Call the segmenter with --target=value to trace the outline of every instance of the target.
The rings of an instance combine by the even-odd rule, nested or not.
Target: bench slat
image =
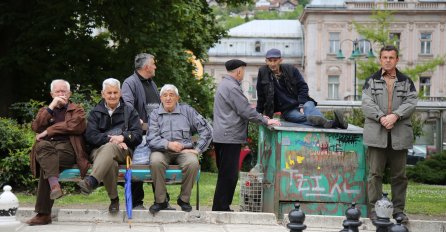
[[[150,165],[132,165],[132,180],[147,182],[153,182],[151,174]],[[170,165],[166,171],[166,184],[179,184],[182,182],[183,176],[181,171],[178,165]],[[76,165],[73,168],[65,170],[61,172],[59,177],[59,181],[64,182],[76,182],[82,179],[80,177],[80,172]],[[120,165],[119,168],[118,178],[118,182],[125,182],[124,178],[126,170],[126,165]],[[200,170],[197,176],[197,182],[200,175]],[[91,169],[89,169],[87,173],[91,173]]]

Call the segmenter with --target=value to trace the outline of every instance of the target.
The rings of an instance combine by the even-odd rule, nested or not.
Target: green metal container
[[[294,203],[299,202],[305,214],[322,215],[333,215],[342,216],[351,203],[355,201],[361,212],[361,217],[367,217],[367,200],[366,191],[367,175],[365,150],[363,144],[362,128],[350,125],[348,130],[314,128],[292,123],[283,122],[280,127],[270,127],[260,126],[259,130],[258,161],[262,164],[264,173],[263,200],[263,211],[275,213],[280,219],[294,207]]]

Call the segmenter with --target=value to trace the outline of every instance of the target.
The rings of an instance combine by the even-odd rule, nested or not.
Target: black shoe
[[[166,202],[161,203],[157,203],[155,202],[149,209],[150,213],[155,214],[159,212],[161,210],[163,210],[167,208],[168,207],[168,203]]]
[[[309,115],[311,116],[307,116],[307,120],[312,124],[314,125],[312,126],[327,128],[332,128],[333,126],[333,121],[330,121],[325,118],[321,116],[313,115]]]
[[[402,225],[403,224],[407,224],[409,220],[406,214],[402,213],[404,212],[401,212],[393,214],[393,218],[396,220],[398,218],[402,219],[401,220]]]
[[[114,198],[116,199],[111,199],[111,202],[109,208],[109,213],[111,214],[115,214],[119,212],[119,197]]]
[[[348,127],[348,123],[345,118],[344,115],[343,111],[339,110],[335,110],[334,112],[335,120],[335,126],[341,129],[347,129]]]
[[[192,211],[192,206],[188,203],[185,202],[180,199],[182,198],[178,198],[177,200],[177,204],[180,206],[182,211],[188,212]]]

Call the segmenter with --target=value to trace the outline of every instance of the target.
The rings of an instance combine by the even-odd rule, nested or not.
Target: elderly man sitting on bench
[[[208,148],[212,138],[212,128],[208,123],[197,111],[187,104],[178,104],[179,98],[178,90],[174,85],[168,84],[161,88],[160,95],[161,102],[160,107],[152,111],[149,118],[147,140],[151,149],[151,168],[152,176],[155,187],[155,202],[148,210],[153,214],[167,208],[168,204],[166,198],[165,170],[172,161],[176,161],[182,170],[183,178],[180,195],[176,201],[183,211],[190,212],[192,208],[189,202],[194,182],[199,170],[199,165],[198,156]],[[192,135],[198,132],[199,138],[197,142],[193,144]]]

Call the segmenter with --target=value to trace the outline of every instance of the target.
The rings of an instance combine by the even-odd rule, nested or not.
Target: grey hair
[[[140,53],[135,56],[135,62],[134,60],[135,69],[138,70],[142,68],[145,65],[151,60],[154,60],[154,56],[150,54],[146,53]]]
[[[104,91],[105,90],[107,86],[113,86],[118,88],[119,90],[120,88],[120,81],[114,78],[109,78],[105,80],[104,79],[102,86],[102,91]]]
[[[52,93],[53,92],[55,83],[58,82],[64,82],[66,85],[69,92],[70,90],[70,85],[68,81],[61,79],[56,79],[52,81],[50,85],[50,89]]]
[[[179,95],[179,93],[177,87],[171,84],[166,84],[161,88],[160,93],[160,95],[163,95],[164,92],[169,91],[174,91],[178,97]]]

